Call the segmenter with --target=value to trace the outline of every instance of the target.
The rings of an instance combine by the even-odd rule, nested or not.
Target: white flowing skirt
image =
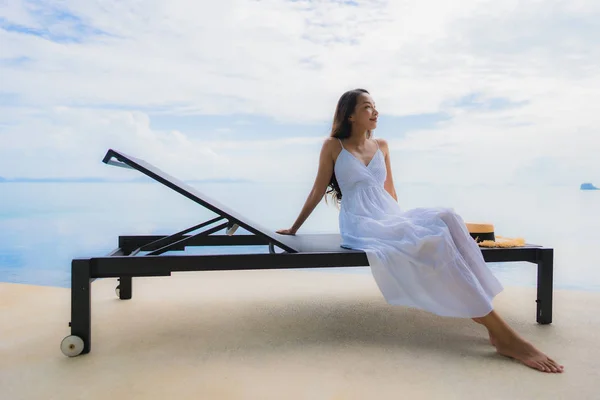
[[[470,318],[484,316],[492,310],[492,300],[504,288],[486,265],[479,247],[471,237],[462,218],[450,208],[419,208],[403,211],[397,203],[384,188],[376,186],[365,186],[344,194],[339,219],[343,247],[365,251],[375,280],[385,299],[390,304],[419,308],[441,316]]]

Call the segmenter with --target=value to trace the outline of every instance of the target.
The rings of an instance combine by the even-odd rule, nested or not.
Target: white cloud
[[[599,116],[594,106],[600,102],[600,50],[598,46],[600,7],[596,1],[433,1],[356,1],[357,5],[336,1],[225,0],[221,1],[62,1],[50,7],[41,2],[10,1],[0,4],[0,18],[12,25],[47,31],[52,35],[80,39],[61,43],[10,29],[0,30],[1,58],[21,61],[17,63],[0,63],[0,92],[17,94],[19,107],[6,105],[0,115],[0,138],[5,143],[0,150],[0,175],[27,175],[96,173],[97,154],[116,144],[187,173],[234,176],[254,174],[267,180],[284,176],[268,163],[290,162],[302,171],[313,171],[318,141],[299,146],[285,137],[276,142],[227,141],[231,133],[221,131],[221,141],[207,135],[190,138],[178,132],[156,132],[144,111],[151,107],[170,114],[254,114],[299,123],[330,120],[339,94],[348,88],[365,87],[372,92],[383,114],[399,115],[444,112],[454,117],[433,129],[412,132],[405,138],[395,138],[392,132],[377,132],[393,142],[398,179],[440,181],[507,180],[527,175],[527,167],[537,157],[568,164],[570,172],[563,179],[577,182],[582,172],[597,171],[593,177],[600,180]],[[518,107],[491,111],[461,108],[454,103],[470,93],[480,93],[483,99],[503,98],[524,104]],[[56,158],[70,156],[76,150],[82,153],[74,169],[66,169]],[[474,171],[472,165],[495,164],[493,172]],[[78,17],[56,19],[56,10],[62,10]],[[138,112],[105,109],[109,106],[143,110]],[[81,26],[91,27],[106,34],[94,35]]]
[[[4,143],[2,150],[5,156],[0,158],[0,169],[5,177],[67,177],[88,176],[127,179],[141,177],[138,172],[115,169],[100,162],[108,149],[113,148],[154,164],[168,173],[182,179],[228,178],[273,181],[289,180],[289,170],[303,180],[313,179],[322,137],[283,137],[273,140],[245,138],[225,139],[198,131],[193,139],[177,131],[162,131],[153,129],[147,115],[140,112],[55,107],[48,111],[13,109],[0,114],[1,119],[8,122],[11,137],[0,135],[0,140]]]

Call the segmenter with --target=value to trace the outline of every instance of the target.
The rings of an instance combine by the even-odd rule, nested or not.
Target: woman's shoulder
[[[342,150],[342,146],[340,141],[338,138],[330,136],[324,139],[322,143],[322,151],[321,149],[322,154],[328,154],[334,162],[339,154]]]
[[[332,150],[339,149],[341,144],[341,140],[335,137],[329,136],[323,140],[323,147]]]
[[[380,147],[387,148],[388,146],[388,142],[383,138],[374,138],[374,139],[378,144]]]

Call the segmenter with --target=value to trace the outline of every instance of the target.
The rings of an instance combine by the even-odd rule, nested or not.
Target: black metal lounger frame
[[[121,300],[132,299],[132,277],[170,276],[172,272],[197,271],[279,269],[369,266],[365,252],[329,246],[322,250],[317,244],[322,242],[339,243],[339,235],[320,234],[289,236],[276,234],[247,221],[225,207],[216,205],[214,201],[206,201],[206,196],[199,196],[197,192],[149,164],[111,149],[106,153],[103,163],[135,169],[200,204],[219,216],[174,234],[161,236],[150,235],[132,236],[118,236],[118,248],[106,256],[72,260],[71,273],[71,335],[66,337],[60,345],[64,355],[74,356],[91,352],[91,283],[98,278],[118,278],[117,295]],[[537,264],[537,306],[536,321],[540,324],[550,324],[552,320],[553,272],[553,249],[535,245],[513,248],[481,248],[485,262],[512,262],[523,261]],[[199,246],[245,246],[249,245],[268,245],[269,253],[206,255],[160,255],[168,251],[183,251],[186,247]],[[231,235],[239,225],[252,234]],[[229,234],[215,235],[224,230]],[[282,249],[281,254],[275,251],[276,247]],[[139,252],[148,252],[138,257]]]

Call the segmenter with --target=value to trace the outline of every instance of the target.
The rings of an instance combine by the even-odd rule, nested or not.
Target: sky
[[[145,160],[181,179],[245,179],[268,182],[312,181],[316,174],[320,147],[329,133],[336,104],[343,91],[359,87],[370,90],[381,116],[375,136],[388,140],[395,182],[442,184],[544,184],[577,185],[588,181],[600,183],[600,79],[600,3],[596,0],[499,1],[391,0],[352,1],[332,0],[197,0],[65,0],[45,1],[0,0],[0,176],[7,178],[73,177],[136,178],[138,174],[100,163],[109,147]]]

